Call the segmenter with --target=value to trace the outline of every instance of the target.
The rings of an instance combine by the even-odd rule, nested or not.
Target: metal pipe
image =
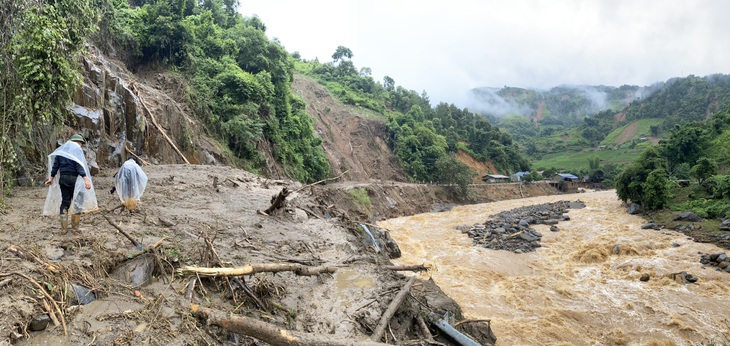
[[[447,320],[446,317],[442,318],[438,318],[438,315],[431,313],[429,316],[429,320],[439,329],[461,345],[464,346],[482,346],[467,336],[463,334],[450,325]]]

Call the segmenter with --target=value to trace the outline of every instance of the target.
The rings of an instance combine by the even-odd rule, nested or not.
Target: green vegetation
[[[578,153],[597,148],[610,148],[629,151],[625,161],[616,163],[627,163],[652,144],[647,140],[641,140],[642,137],[665,138],[671,136],[676,126],[704,120],[730,103],[730,75],[717,74],[703,77],[691,76],[673,79],[645,87],[630,86],[626,85],[617,88],[601,86],[560,87],[545,91],[538,91],[508,87],[497,90],[487,89],[475,89],[476,96],[487,103],[497,100],[507,105],[514,112],[498,119],[495,114],[483,113],[486,117],[509,133],[520,146],[521,151],[535,161],[534,166],[553,166],[566,170],[578,170],[572,163],[577,155],[581,159],[576,162],[585,162]],[[707,148],[708,154],[720,162],[730,160],[730,148],[724,144],[730,140],[730,135],[714,137],[712,146]],[[684,160],[680,157],[667,157],[670,173]],[[677,156],[685,155],[680,151]]]
[[[639,158],[621,172],[616,179],[616,189],[618,197],[623,201],[636,203],[649,210],[654,210],[662,208],[667,203],[668,191],[668,187],[666,183],[666,161],[655,147],[650,147],[643,152]],[[658,197],[663,199],[659,200],[654,200]]]
[[[68,114],[67,106],[71,101],[75,91],[81,81],[77,62],[87,38],[96,28],[94,23],[98,15],[94,1],[82,0],[33,1],[27,0],[10,0],[0,2],[0,72],[0,164],[0,206],[7,187],[13,180],[14,174],[22,167],[20,162],[37,161],[45,157],[43,139],[49,137],[49,130],[62,123]]]
[[[639,157],[645,147],[636,147],[632,149],[623,149],[615,150],[609,149],[593,150],[589,150],[577,152],[562,153],[546,154],[539,160],[533,162],[533,166],[538,167],[554,167],[559,169],[568,171],[573,170],[578,171],[582,169],[589,168],[589,159],[594,156],[598,158],[603,165],[624,165],[629,163]]]
[[[294,69],[288,53],[278,42],[266,38],[266,27],[258,17],[244,18],[237,13],[237,2],[232,0],[214,1],[210,2],[150,0],[142,1],[132,8],[125,0],[100,0],[103,13],[100,32],[95,39],[101,48],[114,47],[127,53],[125,57],[129,64],[157,66],[179,73],[187,81],[190,100],[196,114],[207,126],[209,130],[231,149],[246,169],[256,172],[266,167],[262,151],[270,146],[274,159],[283,166],[287,175],[293,179],[308,182],[325,178],[329,173],[329,166],[321,146],[322,141],[314,133],[311,117],[306,113],[304,101],[291,93],[291,85]]]
[[[366,189],[362,188],[352,188],[354,189],[349,189],[348,192],[353,199],[357,204],[366,208],[371,206],[371,201],[369,197],[369,195]]]
[[[632,126],[636,126],[635,134],[632,135],[632,139],[652,136],[652,128],[662,123],[662,119],[640,119],[617,128],[610,132],[599,144],[609,147],[619,146],[625,143],[617,143],[616,139],[627,127]]]
[[[328,63],[295,59],[294,65],[297,71],[313,78],[326,86],[330,93],[346,104],[384,114],[389,135],[388,142],[406,172],[413,181],[425,182],[430,181],[464,186],[464,181],[472,175],[462,166],[456,165],[453,157],[458,150],[464,150],[480,161],[491,161],[497,169],[506,174],[529,169],[529,163],[519,152],[517,145],[513,143],[511,136],[493,126],[484,118],[465,109],[460,109],[453,105],[441,103],[432,108],[426,92],[420,93],[397,86],[393,78],[386,76],[382,83],[374,81],[369,68],[356,69],[351,60],[353,53],[345,47],[338,47],[333,56],[333,61]],[[450,174],[444,173],[444,167],[457,170]]]
[[[724,156],[716,157],[704,156],[708,153],[718,152],[708,150],[710,145],[716,142],[717,138],[724,138],[730,130],[730,113],[726,110],[714,114],[707,122],[693,122],[674,126],[667,139],[661,141],[659,146],[646,149],[638,158],[619,174],[616,180],[616,187],[619,198],[626,202],[638,203],[648,210],[657,210],[666,207],[673,210],[693,211],[699,215],[708,218],[730,217],[730,176],[717,174],[722,171],[727,171],[730,164]],[[687,188],[679,188],[675,181],[677,179],[686,179],[688,175],[697,179],[697,184]],[[668,191],[675,191],[672,195]]]

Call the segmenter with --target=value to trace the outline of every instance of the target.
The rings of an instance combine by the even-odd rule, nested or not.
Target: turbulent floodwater
[[[394,261],[398,264],[424,264],[432,266],[432,270],[422,276],[431,276],[444,291],[461,305],[465,316],[472,319],[490,319],[499,345],[691,345],[712,339],[723,341],[722,334],[730,335],[730,273],[719,272],[699,263],[701,253],[717,253],[725,250],[710,244],[695,243],[681,233],[665,230],[642,230],[643,218],[627,214],[612,190],[570,195],[547,196],[456,207],[448,212],[422,214],[379,222],[379,226],[389,229],[402,251],[402,258]],[[559,222],[560,232],[550,232],[547,225],[533,226],[543,235],[541,248],[532,253],[518,254],[473,246],[470,238],[456,230],[456,226],[484,223],[492,214],[528,205],[578,199],[586,203],[587,209],[569,209],[570,221]],[[695,284],[679,284],[664,275],[685,271],[700,278]],[[652,277],[647,283],[638,280],[644,272]],[[620,254],[614,254],[617,244]]]

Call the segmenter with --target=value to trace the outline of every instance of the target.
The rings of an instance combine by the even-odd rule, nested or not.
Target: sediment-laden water
[[[713,245],[696,243],[683,234],[667,230],[641,230],[644,219],[626,213],[614,190],[581,194],[538,197],[456,207],[448,212],[422,214],[381,221],[379,226],[389,229],[402,251],[402,257],[394,261],[398,264],[424,264],[432,266],[432,270],[422,276],[431,276],[442,289],[462,306],[465,316],[472,319],[490,319],[499,345],[688,345],[713,339],[722,341],[722,334],[730,335],[730,273],[720,272],[699,262],[701,253],[717,253],[726,251]],[[550,232],[547,225],[534,225],[535,229],[542,234],[542,247],[533,252],[521,254],[473,246],[470,238],[456,230],[456,226],[484,223],[492,214],[528,205],[560,200],[583,200],[587,208],[569,210],[570,221],[559,222],[559,232]],[[696,283],[680,283],[667,276],[683,271],[700,278]],[[639,281],[642,274],[650,274],[650,281]]]

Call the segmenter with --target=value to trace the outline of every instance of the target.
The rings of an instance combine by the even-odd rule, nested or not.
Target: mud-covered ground
[[[7,199],[0,225],[0,344],[46,345],[118,345],[149,344],[156,345],[219,344],[264,345],[269,344],[240,333],[231,333],[191,312],[191,303],[237,316],[247,316],[279,328],[346,342],[368,340],[385,310],[409,278],[409,273],[387,269],[391,252],[385,248],[386,233],[371,228],[382,250],[377,252],[369,237],[341,206],[330,204],[314,189],[290,182],[267,180],[244,171],[220,166],[174,165],[143,166],[150,182],[142,198],[141,211],[135,214],[117,207],[121,202],[110,192],[114,171],[104,170],[93,179],[101,210],[82,216],[80,233],[61,234],[58,220],[40,214],[47,190],[43,187],[17,188]],[[457,323],[462,317],[458,306],[431,282],[418,280],[390,323],[381,342],[425,344],[426,334],[418,327],[415,316],[451,311]],[[262,272],[226,278],[211,278],[180,272],[183,266],[220,267],[241,267],[248,264],[275,264],[284,267],[328,268],[335,273],[299,275],[292,271]],[[256,212],[270,207],[272,198],[286,186],[290,192],[287,206],[267,216]],[[486,323],[462,323],[457,329],[486,344]],[[95,301],[81,306],[71,287],[84,287],[94,293]],[[51,310],[59,325],[51,321],[43,331],[31,331],[41,325]],[[430,326],[439,342],[452,343]],[[126,233],[142,246],[136,247],[121,231]]]

